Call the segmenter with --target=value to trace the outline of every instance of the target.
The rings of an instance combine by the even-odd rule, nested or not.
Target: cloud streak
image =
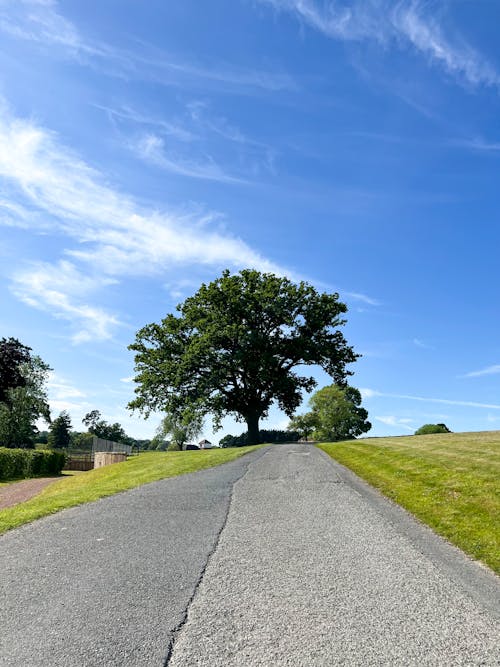
[[[367,40],[377,42],[384,47],[391,45],[401,48],[412,48],[449,73],[458,77],[471,86],[485,85],[499,87],[500,77],[492,65],[462,39],[457,38],[453,41],[445,35],[438,20],[436,10],[432,14],[428,4],[418,0],[356,0],[347,7],[337,0],[326,0],[322,2],[315,0],[260,0],[260,2],[272,5],[275,9],[293,14],[303,23],[333,39],[344,41],[360,41]]]
[[[208,66],[180,61],[152,45],[140,42],[135,50],[121,48],[85,37],[74,24],[62,15],[55,0],[0,0],[0,31],[11,37],[56,49],[83,65],[88,65],[112,76],[151,80],[164,85],[188,85],[199,90],[201,85],[244,91],[282,92],[298,90],[298,85],[288,73],[239,68],[225,63],[212,63]]]
[[[208,180],[225,183],[246,183],[246,181],[235,176],[228,174],[210,157],[204,162],[187,161],[183,159],[168,155],[165,148],[165,142],[160,136],[150,133],[144,135],[137,140],[129,143],[130,150],[140,159],[164,170],[172,173],[197,179]]]
[[[18,272],[14,275],[12,290],[23,302],[73,323],[78,330],[73,337],[75,342],[109,338],[113,329],[120,324],[116,316],[90,304],[88,299],[104,285],[121,276],[165,274],[181,265],[194,265],[211,269],[253,267],[263,271],[285,274],[286,270],[265,258],[238,238],[212,228],[217,216],[145,210],[130,197],[106,184],[105,177],[85,163],[80,157],[60,144],[56,135],[28,121],[10,117],[5,110],[0,111],[0,176],[5,186],[2,200],[4,216],[0,215],[0,223],[30,229],[35,232],[62,234],[78,246],[65,250],[71,260],[55,264],[38,263]],[[82,272],[76,265],[83,262],[90,268]],[[36,211],[29,217],[26,211]]]
[[[417,396],[413,395],[386,393],[368,388],[362,388],[360,391],[364,400],[376,397],[391,398],[416,401],[420,402],[435,403],[447,405],[469,407],[484,409],[500,410],[500,405],[498,404],[483,403],[479,402],[438,398]]]
[[[479,370],[470,372],[461,377],[478,377],[497,374],[500,374],[500,364],[495,364]]]

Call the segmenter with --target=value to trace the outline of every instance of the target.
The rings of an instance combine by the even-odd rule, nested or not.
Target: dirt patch
[[[47,486],[61,479],[61,477],[51,477],[49,478],[36,478],[23,480],[19,482],[12,483],[0,488],[0,510],[16,505],[30,499],[38,494]]]

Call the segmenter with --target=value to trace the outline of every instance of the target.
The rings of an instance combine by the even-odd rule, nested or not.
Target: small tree
[[[329,441],[336,441],[354,438],[370,430],[371,424],[367,419],[368,415],[367,411],[361,407],[361,396],[360,391],[350,386],[342,387],[330,384],[314,393],[309,402],[312,411],[301,416],[310,424],[314,426],[313,437],[318,440]]]
[[[62,411],[58,417],[53,421],[49,429],[48,444],[51,448],[58,448],[56,449],[66,448],[70,445],[71,439],[71,418],[67,411]]]
[[[167,414],[162,420],[156,432],[154,440],[158,442],[157,448],[163,449],[162,443],[164,443],[167,436],[170,436],[170,443],[168,446],[168,451],[182,451],[186,443],[200,434],[203,428],[203,415],[192,408],[188,408],[182,412]]]
[[[308,413],[294,416],[290,421],[288,428],[288,430],[292,431],[296,431],[301,435],[299,436],[307,441],[310,434],[316,429],[318,425],[316,415],[312,412]]]
[[[103,439],[126,444],[133,444],[134,442],[132,438],[127,435],[122,425],[116,422],[116,423],[111,424],[104,420],[99,410],[92,410],[84,416],[82,422],[88,429],[89,433]]]
[[[447,433],[451,433],[450,429],[443,423],[437,424],[426,424],[420,427],[415,433],[415,435],[438,434]]]
[[[136,397],[128,406],[149,415],[154,410],[175,414],[186,407],[194,407],[212,415],[215,427],[220,428],[222,418],[230,413],[247,423],[250,444],[259,443],[259,420],[267,416],[270,406],[275,402],[290,418],[302,400],[302,391],[311,391],[317,384],[315,378],[300,375],[296,369],[309,365],[318,365],[341,386],[352,373],[345,368],[359,357],[348,345],[339,328],[346,323],[342,316],[348,310],[336,294],[319,293],[305,281],[295,284],[286,278],[244,269],[236,276],[225,270],[220,278],[207,285],[203,284],[196,294],[177,307],[179,315],[169,314],[158,324],[148,324],[136,334],[136,341],[128,347],[135,352]]]

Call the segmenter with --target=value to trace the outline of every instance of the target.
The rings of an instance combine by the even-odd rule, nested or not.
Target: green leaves
[[[348,345],[339,329],[345,322],[341,316],[348,310],[335,294],[321,294],[304,281],[296,285],[286,278],[245,269],[235,276],[224,270],[221,277],[208,284],[202,284],[198,292],[177,307],[178,315],[169,314],[158,324],[149,324],[138,331],[135,342],[128,347],[135,352],[136,397],[128,406],[147,414],[156,410],[176,412],[190,406],[213,415],[216,423],[226,414],[232,413],[247,420],[264,417],[274,401],[290,416],[300,403],[303,390],[310,391],[316,384],[314,378],[300,375],[293,371],[297,366],[319,365],[340,385],[351,373],[345,368],[358,357]]]
[[[342,387],[331,385],[321,389],[312,396],[309,402],[311,411],[292,420],[293,427],[299,430],[307,427],[312,430],[315,439],[325,441],[335,441],[344,440],[355,437],[370,430],[372,424],[367,421],[368,413],[361,405],[361,394],[356,388],[349,386]]]

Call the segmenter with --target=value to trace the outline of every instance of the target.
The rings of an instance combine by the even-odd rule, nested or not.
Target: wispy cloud
[[[151,80],[161,84],[190,86],[199,90],[202,85],[222,87],[236,90],[278,92],[289,90],[296,91],[299,87],[292,77],[285,72],[279,72],[240,68],[226,63],[213,62],[208,65],[187,62],[174,58],[162,50],[144,42],[135,43],[133,48],[120,48],[84,35],[72,22],[61,14],[57,0],[0,0],[0,31],[11,37],[61,50],[64,55],[75,59],[80,63],[100,70],[107,74],[121,77]]]
[[[427,349],[429,350],[434,348],[420,339],[415,337],[412,342],[415,346],[420,348],[423,349]]]
[[[489,375],[500,374],[500,364],[495,364],[479,370],[470,372],[463,375],[462,377],[477,377]]]
[[[447,399],[440,398],[426,397],[412,395],[388,393],[382,392],[368,388],[361,388],[360,391],[364,400],[376,397],[391,398],[416,401],[420,402],[435,403],[447,405],[468,407],[486,409],[500,410],[500,405],[496,404],[484,403],[472,401]]]
[[[129,121],[135,124],[146,126],[153,127],[164,135],[174,137],[177,141],[190,142],[197,138],[195,134],[178,122],[173,122],[137,111],[129,106],[124,106],[115,108],[102,105],[94,105],[95,107],[104,111],[111,122],[115,124],[120,121]]]
[[[268,260],[239,239],[213,227],[216,216],[208,214],[182,214],[144,210],[130,197],[107,185],[105,177],[85,163],[81,158],[59,144],[57,136],[31,122],[10,117],[6,111],[0,109],[0,177],[4,185],[4,198],[11,214],[4,223],[27,228],[29,219],[23,214],[24,210],[37,210],[28,227],[36,232],[58,233],[79,244],[81,248],[67,248],[66,253],[72,260],[54,264],[40,263],[18,271],[13,278],[13,292],[24,302],[71,322],[77,329],[72,338],[76,342],[108,338],[119,322],[116,316],[90,304],[89,298],[110,281],[110,277],[166,274],[178,265],[193,265],[210,268],[239,268],[250,266],[261,270],[284,274],[286,270]],[[79,270],[75,262],[84,262],[91,269]]]
[[[130,150],[139,158],[168,172],[199,179],[228,183],[245,183],[246,181],[235,176],[228,174],[209,156],[202,162],[189,161],[185,159],[175,156],[170,156],[167,152],[164,139],[157,135],[148,133],[137,140],[129,143]]]
[[[473,151],[489,153],[500,153],[500,142],[495,142],[487,141],[481,138],[477,137],[472,139],[466,139],[456,140],[449,142],[449,145],[460,148],[468,149]]]
[[[256,180],[264,173],[268,177],[270,173],[275,174],[276,150],[264,142],[249,137],[239,128],[222,115],[212,112],[207,101],[193,100],[171,113],[171,117],[159,118],[129,107],[110,108],[101,106],[118,135],[120,146],[125,146],[139,159],[166,171],[187,177],[233,184],[247,184]]]
[[[445,35],[439,21],[443,9],[421,0],[354,0],[348,7],[336,0],[259,0],[280,10],[292,13],[302,22],[331,38],[346,41],[357,41],[368,40],[377,42],[385,47],[390,44],[400,47],[411,47],[448,72],[457,76],[472,86],[480,85],[499,86],[500,76],[491,64],[461,38],[457,37],[453,39]]]
[[[0,30],[12,36],[26,40],[64,47],[75,54],[82,53],[97,55],[102,54],[101,50],[84,42],[74,25],[60,14],[57,9],[57,3],[52,0],[0,0]]]
[[[74,331],[72,337],[73,343],[80,343],[92,340],[103,340],[111,338],[113,330],[119,323],[118,318],[102,309],[91,305],[82,299],[90,292],[94,292],[103,285],[111,281],[95,280],[78,271],[74,265],[66,261],[61,261],[54,265],[43,263],[38,263],[30,268],[16,273],[13,277],[12,292],[23,302],[35,308],[48,312],[57,318],[66,320],[70,322]]]
[[[85,393],[73,385],[65,378],[51,371],[47,385],[50,400],[65,400],[73,398],[82,398],[87,397]]]
[[[404,418],[399,418],[393,415],[388,415],[384,416],[375,416],[374,419],[389,426],[400,428],[413,432],[415,428],[408,425],[413,420]]]

